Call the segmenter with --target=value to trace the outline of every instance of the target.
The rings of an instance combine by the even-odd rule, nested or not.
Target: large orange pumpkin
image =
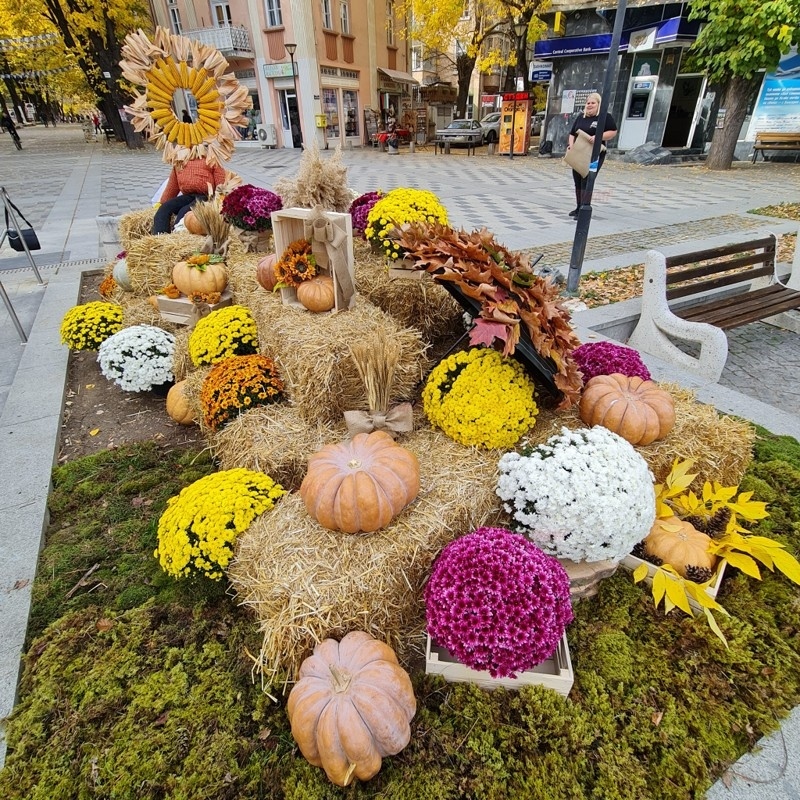
[[[717,557],[707,551],[711,541],[709,536],[695,529],[689,522],[673,517],[657,519],[644,541],[645,552],[674,567],[683,577],[687,577],[687,570],[693,569],[712,571],[716,565]]]
[[[384,430],[360,434],[343,443],[327,445],[309,458],[308,471],[300,487],[300,493],[309,514],[325,528],[349,533],[372,532],[386,526],[408,504],[416,498],[420,487],[418,460],[414,454],[399,445]]]
[[[202,269],[185,261],[175,263],[172,274],[172,280],[176,287],[185,295],[195,292],[204,293],[223,292],[227,285],[227,275],[224,263],[207,263],[202,265]]]
[[[185,226],[188,232],[198,235],[205,235],[208,233],[204,226],[196,216],[193,210],[190,210],[184,215],[183,220]]]
[[[298,301],[308,310],[314,312],[325,312],[334,308],[335,302],[333,279],[329,276],[317,276],[309,280],[302,282],[296,289]]]
[[[277,255],[273,253],[261,259],[258,263],[256,271],[256,278],[260,286],[268,291],[272,292],[277,281],[274,269],[277,262]]]
[[[300,670],[300,678],[289,695],[287,708],[292,734],[305,758],[313,765],[322,767],[331,781],[340,786],[348,786],[354,778],[367,781],[380,771],[383,757],[400,752],[410,741],[410,722],[416,712],[416,702],[409,676],[399,665],[391,648],[361,630],[349,633],[339,642],[328,638],[315,647],[313,654],[304,661]]]
[[[601,425],[616,433],[634,445],[646,445],[667,435],[675,425],[675,412],[672,397],[652,381],[645,381],[636,376],[630,377],[617,373],[609,375],[598,375],[588,381],[580,401],[579,411],[582,421],[590,426]]]
[[[189,404],[185,394],[186,380],[182,380],[174,384],[170,389],[167,395],[166,404],[166,409],[170,418],[182,425],[188,426],[194,423],[196,418],[194,411]]]

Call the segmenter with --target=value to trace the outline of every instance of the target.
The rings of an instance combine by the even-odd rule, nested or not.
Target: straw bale
[[[245,468],[266,473],[288,490],[298,490],[306,471],[309,455],[321,449],[325,444],[346,440],[347,432],[342,420],[338,425],[327,424],[320,420],[309,424],[299,416],[296,407],[284,402],[252,408],[229,422],[217,432],[208,432],[207,437],[211,450],[219,461],[221,469]]]
[[[425,344],[418,330],[402,326],[364,298],[359,296],[353,309],[336,314],[315,314],[283,305],[277,295],[263,291],[252,295],[248,302],[258,326],[260,350],[276,361],[287,388],[287,393],[302,418],[309,421],[337,422],[345,410],[366,408],[364,386],[349,352],[349,343],[370,340],[379,328],[385,337],[396,339],[401,346],[401,357],[395,374],[393,401],[416,399],[418,385],[429,368]]]
[[[133,241],[127,249],[127,260],[128,272],[134,293],[141,295],[151,295],[156,293],[172,281],[172,270],[175,263],[184,259],[199,250],[206,238],[183,231],[169,234],[147,235]]]
[[[267,685],[295,679],[300,664],[318,642],[329,636],[339,638],[354,629],[365,630],[395,648],[402,659],[408,656],[412,637],[418,632],[424,615],[422,591],[433,561],[443,546],[459,535],[494,521],[499,503],[495,494],[497,453],[465,448],[428,427],[403,437],[399,442],[417,455],[421,470],[421,490],[418,498],[385,529],[368,535],[354,536],[325,530],[307,514],[299,494],[285,495],[273,510],[261,516],[237,541],[235,560],[227,571],[241,603],[253,609],[264,639],[255,663]]]
[[[122,249],[126,251],[130,249],[131,244],[136,240],[151,233],[155,212],[155,208],[148,208],[130,212],[122,216],[119,221],[119,235]]]
[[[738,486],[752,457],[752,448],[755,438],[755,429],[748,422],[719,413],[713,406],[696,401],[694,392],[677,384],[663,383],[659,385],[673,397],[676,414],[676,425],[667,436],[646,446],[636,446],[637,451],[647,460],[657,482],[663,482],[670,471],[675,458],[696,460],[692,470],[698,473],[698,482],[717,481],[726,486]],[[585,427],[579,416],[577,407],[564,412],[554,412],[544,408],[538,416],[535,426],[524,438],[520,446],[541,444],[563,427],[571,429]]]
[[[420,330],[425,341],[430,342],[440,337],[463,332],[463,311],[447,291],[425,274],[420,278],[390,278],[383,257],[371,249],[370,245],[361,240],[354,240],[356,289],[375,305],[394,318],[402,325]]]
[[[118,300],[123,309],[123,322],[126,327],[137,325],[150,325],[162,328],[174,334],[180,330],[181,326],[164,320],[157,309],[152,306],[147,299],[141,298],[125,291]]]
[[[173,358],[173,371],[176,382],[187,378],[194,369],[188,351],[188,342],[191,332],[186,326],[176,326],[172,331],[176,340]],[[164,328],[170,323],[162,323]],[[197,408],[195,408],[196,417],[198,413]]]
[[[255,293],[262,293],[266,291],[258,284],[256,277],[256,271],[259,261],[267,255],[266,253],[246,252],[233,248],[229,248],[229,254],[226,260],[226,269],[228,276],[228,287],[236,298],[237,303],[249,306],[249,297]]]

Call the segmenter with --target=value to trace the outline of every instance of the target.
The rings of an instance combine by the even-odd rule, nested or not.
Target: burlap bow
[[[355,295],[355,287],[348,267],[347,238],[346,232],[335,226],[327,216],[322,206],[316,205],[304,222],[304,237],[311,242],[313,254],[319,266],[326,267],[333,276],[336,295],[336,309],[341,310],[350,309]]]
[[[402,403],[390,409],[386,413],[373,411],[368,412],[352,410],[344,412],[344,417],[349,433],[353,436],[359,433],[368,433],[374,430],[383,430],[394,437],[398,434],[413,431],[413,412],[411,403]]]
[[[213,309],[208,303],[202,302],[193,302],[188,321],[187,328],[189,331],[193,330],[198,322],[203,318],[209,315]]]

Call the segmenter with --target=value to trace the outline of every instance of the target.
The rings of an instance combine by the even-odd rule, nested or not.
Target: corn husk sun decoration
[[[122,50],[120,65],[124,77],[136,85],[145,87],[145,93],[137,95],[132,105],[125,107],[137,132],[147,131],[157,148],[164,151],[163,161],[172,164],[181,164],[195,158],[206,158],[212,165],[230,160],[234,150],[234,142],[241,138],[234,126],[248,124],[244,112],[253,106],[247,88],[239,84],[224,57],[214,48],[157,27],[152,43],[142,30],[127,35]],[[175,113],[173,98],[177,90],[191,92],[197,103],[197,120],[184,123]]]

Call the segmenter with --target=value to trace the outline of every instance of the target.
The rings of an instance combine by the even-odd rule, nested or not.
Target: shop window
[[[357,137],[360,135],[359,128],[358,98],[358,91],[343,90],[343,106],[345,114],[345,135],[349,137]]]
[[[323,110],[326,116],[326,138],[337,139],[340,137],[340,130],[338,98],[336,89],[323,89]]]

